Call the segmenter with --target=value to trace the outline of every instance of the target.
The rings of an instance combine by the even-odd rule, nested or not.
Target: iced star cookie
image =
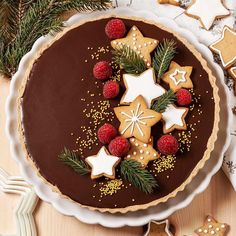
[[[192,5],[189,6],[185,12],[188,16],[198,19],[199,19],[203,27],[207,30],[209,30],[212,26],[212,25],[215,20],[215,19],[224,17],[229,15],[230,14],[229,10],[225,8],[222,2],[222,0],[194,0],[192,4]]]
[[[136,75],[126,74],[123,75],[124,84],[126,88],[126,90],[124,94],[121,99],[121,104],[128,104],[132,102],[137,96],[142,95],[148,107],[151,107],[153,101],[165,93],[165,89],[163,87],[156,83],[155,73],[152,67],[144,72],[140,75]],[[142,89],[145,87],[147,89]]]
[[[169,4],[177,6],[180,6],[180,1],[178,0],[159,0],[157,1],[161,4]]]
[[[129,106],[122,106],[114,108],[114,113],[115,111],[116,116],[120,122],[119,130],[121,134],[122,135],[127,138],[134,137],[138,139],[140,141],[144,143],[148,143],[150,139],[151,131],[151,127],[161,120],[161,114],[150,109],[148,109],[148,107],[143,97],[144,96],[139,95]]]
[[[220,236],[226,236],[229,229],[229,225],[228,225],[224,223],[220,223],[216,221],[213,217],[209,216],[208,215],[205,221],[203,226],[195,230],[195,233],[199,236],[213,236],[211,235]]]
[[[236,42],[236,32],[227,26],[225,26],[223,30],[223,32],[221,38],[211,45],[210,44],[210,49],[214,52],[218,54],[219,54],[223,67],[227,69],[228,68],[233,65],[236,61],[236,46],[235,48]]]
[[[168,218],[167,220],[161,221],[162,222],[152,221],[148,223],[148,228],[145,234],[143,235],[146,236],[173,236],[173,235],[170,230],[170,226]]]
[[[189,88],[187,89],[193,88],[193,84],[191,78],[190,78],[192,71],[192,67],[190,66],[186,66],[182,67],[176,63],[177,62],[172,61],[169,68],[169,71],[164,74],[162,78],[162,79],[165,83],[169,84],[170,88],[171,89],[175,92],[182,88]]]
[[[234,80],[235,80],[234,87],[234,92],[236,96],[236,66],[235,66],[229,69],[229,73]]]
[[[123,48],[121,47],[124,45],[125,45],[129,47],[135,51],[141,58],[143,58],[148,68],[149,67],[151,66],[151,58],[150,53],[156,48],[158,44],[158,40],[146,37],[143,36],[139,29],[135,26],[133,26],[130,30],[125,38],[119,39],[118,39],[111,41],[111,46],[115,49]]]

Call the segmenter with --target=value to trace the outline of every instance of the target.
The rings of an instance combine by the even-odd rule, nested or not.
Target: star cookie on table
[[[177,6],[180,6],[180,1],[178,0],[159,0],[157,1],[161,4],[169,4]]]
[[[151,131],[151,127],[161,120],[162,115],[161,114],[150,109],[148,109],[147,105],[143,97],[144,96],[139,95],[129,106],[122,106],[114,108],[114,111],[117,117],[121,124],[120,123],[119,132],[126,138],[134,137],[136,138],[140,141],[146,143],[148,143],[150,139]]]
[[[174,105],[169,105],[166,109],[162,114],[162,119],[164,124],[163,127],[163,132],[166,134],[176,129],[179,130],[186,130],[187,128],[186,121],[185,123],[185,118],[187,114],[189,109],[187,108],[181,107],[177,107]]]
[[[225,26],[223,30],[223,32],[221,38],[211,45],[210,44],[210,49],[214,52],[218,54],[219,54],[220,58],[224,68],[228,68],[236,62],[236,32],[234,31],[230,28],[226,26]]]
[[[217,222],[213,217],[209,216],[208,216],[205,221],[204,225],[196,230],[195,229],[195,233],[199,236],[213,236],[211,235],[218,236],[226,236],[229,229],[229,226],[226,224]]]
[[[157,159],[161,156],[160,155],[153,147],[153,141],[151,138],[148,143],[144,143],[140,141],[135,138],[130,138],[132,139],[129,139],[131,146],[131,147],[125,159],[131,159],[141,163],[141,165],[145,168],[151,160],[152,161]]]
[[[236,96],[236,66],[234,67],[233,67],[229,69],[229,73],[234,80],[235,80],[234,87],[234,92]]]
[[[154,221],[149,222],[148,224],[148,228],[145,234],[143,235],[146,236],[173,236],[173,235],[170,231],[170,227],[168,219],[160,222]]]
[[[114,40],[111,42],[111,46],[115,49],[119,49],[122,48],[123,45],[125,45],[129,47],[135,51],[146,63],[149,68],[151,65],[151,58],[150,53],[156,48],[158,44],[158,40],[150,38],[144,37],[137,27],[135,26],[133,26],[125,38],[118,39]]]
[[[165,83],[169,84],[170,88],[171,89],[175,92],[182,88],[189,88],[187,89],[193,88],[193,84],[191,79],[190,78],[192,71],[192,67],[190,66],[181,67],[181,66],[176,63],[177,62],[172,61],[169,68],[169,71],[164,74],[162,79]]]
[[[123,77],[124,83],[126,88],[126,92],[124,94],[121,99],[121,104],[128,104],[134,100],[138,95],[142,95],[147,103],[148,107],[151,107],[152,102],[158,97],[159,97],[165,93],[165,89],[156,83],[155,73],[153,68],[150,68],[141,74],[137,76],[138,75],[124,74]]]
[[[208,30],[212,27],[213,23],[216,19],[225,17],[226,16],[230,15],[230,14],[229,10],[225,8],[221,0],[194,0],[192,4],[189,6],[185,12],[188,16],[198,19],[199,19],[203,27],[207,30]]]
[[[85,160],[92,169],[91,174],[91,179],[96,179],[101,177],[104,176],[111,179],[115,179],[115,168],[119,163],[121,159],[118,157],[110,155],[105,147],[102,147],[98,153],[97,155],[87,157]]]

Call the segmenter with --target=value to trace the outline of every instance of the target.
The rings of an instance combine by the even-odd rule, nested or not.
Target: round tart
[[[28,158],[41,178],[64,197],[68,198],[89,209],[113,213],[141,210],[171,199],[188,184],[209,159],[217,137],[219,118],[219,104],[218,89],[215,83],[215,79],[203,58],[187,41],[160,25],[135,18],[119,18],[125,26],[126,32],[122,38],[110,40],[105,29],[111,18],[105,17],[85,22],[65,30],[56,36],[52,43],[39,50],[25,77],[19,99],[19,121],[22,140]],[[126,66],[131,62],[119,65],[121,58],[119,51],[133,53],[142,63],[132,73]],[[169,44],[175,52],[169,61],[165,60],[166,69],[158,67],[158,56],[163,60],[162,54]],[[121,24],[115,22],[110,29],[115,36]],[[110,74],[109,64],[112,69],[112,75],[104,79],[104,74]],[[104,85],[108,80],[117,82]],[[96,62],[101,62],[93,72]],[[164,100],[164,108],[159,104]],[[135,63],[134,56],[131,61]]]

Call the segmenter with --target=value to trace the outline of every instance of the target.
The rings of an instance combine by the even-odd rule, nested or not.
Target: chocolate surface
[[[106,48],[110,46],[110,41],[106,36],[104,30],[108,18],[94,22],[90,22],[70,31],[48,48],[34,64],[22,98],[22,121],[27,150],[43,177],[53,185],[57,186],[61,192],[81,204],[101,208],[120,208],[140,204],[145,204],[165,196],[180,186],[189,176],[196,165],[202,158],[206,149],[207,142],[212,132],[214,117],[214,109],[213,90],[208,80],[208,75],[203,69],[200,62],[196,59],[186,46],[171,34],[158,28],[154,25],[148,24],[140,21],[124,20],[128,30],[135,24],[145,36],[161,41],[165,38],[174,39],[177,43],[178,53],[174,59],[180,66],[193,66],[193,72],[191,78],[194,84],[194,92],[200,99],[201,108],[195,108],[188,114],[186,122],[194,127],[190,141],[190,151],[177,154],[175,166],[155,175],[160,187],[154,193],[149,195],[144,193],[124,182],[124,186],[113,195],[100,198],[99,181],[107,181],[103,178],[93,182],[89,175],[81,176],[63,163],[58,160],[58,156],[64,147],[75,150],[79,149],[80,139],[85,139],[87,134],[83,131],[83,126],[93,128],[94,124],[87,115],[89,109],[93,109],[93,105],[100,101],[104,100],[102,96],[102,82],[93,79],[92,70],[97,58],[92,59],[91,55],[100,47]],[[119,124],[117,119],[112,117],[113,109],[119,102],[119,98],[110,102],[111,106],[107,108],[107,118],[101,117],[101,124],[111,121],[117,128]],[[83,150],[83,157],[96,154],[102,145],[96,141],[91,147]],[[152,129],[155,144],[157,139],[162,135],[162,124],[161,122]],[[111,52],[106,53],[100,52],[99,60],[111,61],[112,56]],[[175,131],[171,133],[177,137],[183,131]],[[148,169],[155,170],[151,163]]]

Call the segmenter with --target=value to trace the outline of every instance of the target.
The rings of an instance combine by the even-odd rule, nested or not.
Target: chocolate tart
[[[114,115],[113,108],[118,105],[121,97],[125,90],[122,81],[122,71],[116,74],[116,78],[121,79],[121,94],[117,99],[106,101],[102,95],[102,84],[94,79],[92,72],[94,64],[99,60],[111,61],[112,57],[110,41],[106,36],[104,30],[106,24],[111,17],[101,17],[88,22],[82,22],[69,28],[56,35],[50,43],[39,49],[24,76],[24,81],[21,87],[18,103],[19,124],[22,141],[28,159],[39,175],[55,191],[84,207],[102,212],[121,213],[143,209],[156,205],[176,196],[179,191],[183,191],[186,186],[204,165],[210,156],[217,138],[219,118],[219,102],[218,89],[215,83],[215,78],[202,57],[189,43],[175,32],[171,32],[164,27],[153,22],[135,18],[122,18],[128,30],[134,25],[139,28],[143,35],[161,41],[165,38],[174,40],[177,44],[178,52],[174,60],[181,65],[190,65],[194,68],[191,76],[194,86],[194,105],[186,118],[189,130],[183,131],[176,130],[171,133],[180,139],[186,150],[175,156],[162,157],[147,168],[153,173],[159,184],[159,188],[152,194],[146,194],[124,181],[117,181],[115,185],[109,186],[107,179],[91,180],[90,176],[81,176],[58,160],[58,156],[63,148],[67,147],[76,152],[84,158],[96,154],[102,146],[97,140],[92,138],[94,134],[90,130],[94,128],[94,120],[89,119],[95,114],[90,111],[102,109],[106,112],[99,117],[98,126],[106,122],[110,122],[118,128],[120,123]],[[162,123],[160,122],[152,128],[152,134],[154,141],[154,148],[157,140],[162,134]]]

